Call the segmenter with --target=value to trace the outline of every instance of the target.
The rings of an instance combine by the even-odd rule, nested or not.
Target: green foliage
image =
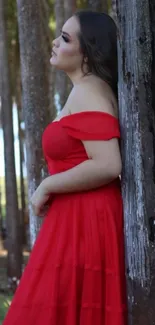
[[[0,325],[2,325],[2,321],[3,321],[8,309],[12,299],[12,296],[6,296],[0,295]]]
[[[1,208],[2,218],[5,219],[6,213],[6,205],[2,205]]]
[[[87,9],[88,7],[88,1],[86,0],[77,0],[77,9]]]
[[[54,2],[56,1],[52,0],[46,0],[47,2],[47,4],[49,8],[49,27],[51,31],[51,34],[54,35],[55,33],[56,24],[55,20],[54,9]]]
[[[7,25],[8,37],[9,45],[11,46],[12,43],[16,41],[17,33],[17,13],[16,4],[16,0],[8,0],[8,4],[6,9],[7,9],[6,15],[7,21]]]
[[[55,33],[56,24],[54,12],[54,0],[47,0],[48,5],[50,10],[49,25],[50,28],[53,36]],[[86,0],[77,0],[77,10],[80,9],[87,9],[88,5],[88,1]]]

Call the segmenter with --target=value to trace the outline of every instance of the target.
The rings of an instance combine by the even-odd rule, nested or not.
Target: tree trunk
[[[25,224],[24,220],[25,220],[26,207],[25,198],[25,192],[24,177],[23,172],[24,156],[23,137],[23,132],[21,128],[21,117],[22,113],[21,94],[21,78],[19,70],[19,67],[16,67],[18,72],[17,71],[16,82],[16,101],[18,116],[18,129],[19,149],[19,156],[20,176],[20,199],[21,209],[20,213],[21,229],[21,241],[23,245],[26,244],[26,239]]]
[[[88,0],[88,8],[94,11],[96,11],[101,12],[102,10],[102,0]]]
[[[64,13],[65,21],[66,21],[75,13],[76,9],[76,0],[64,0]],[[69,93],[70,93],[73,86],[71,81],[67,76],[66,78],[66,82],[67,86],[66,91],[66,97],[68,97]]]
[[[3,222],[2,217],[2,199],[1,186],[0,187],[0,242],[2,242],[2,229],[3,225],[2,220]]]
[[[62,110],[62,108],[63,108],[67,98],[67,78],[64,72],[62,71],[56,71],[55,76],[55,97],[56,107],[58,111]],[[64,11],[64,1],[62,0],[56,0],[55,3],[54,8],[55,12],[56,28],[56,35],[54,36],[58,37],[60,34],[65,20]]]
[[[108,7],[108,0],[102,0],[102,10],[103,12],[108,14],[108,10],[109,12]]]
[[[117,0],[117,5],[119,36],[118,43],[119,73],[119,112],[122,140],[122,156],[123,162],[122,185],[122,189],[124,205],[126,251],[128,274],[127,278],[128,286],[129,310],[129,324],[140,325],[153,325],[155,318],[154,298],[155,294],[155,274],[154,270],[155,264],[154,229],[153,223],[155,212],[155,203],[154,199],[155,195],[154,174],[154,159],[155,152],[153,151],[155,139],[155,116],[151,99],[151,81],[152,59],[150,26],[149,7],[148,0]]]
[[[71,17],[74,13],[76,10],[76,0],[64,0],[64,11],[65,21]]]
[[[0,77],[0,87],[2,115],[2,120],[4,139],[4,146],[5,168],[6,192],[6,214],[7,236],[8,262],[7,269],[8,277],[11,285],[12,283],[12,278],[15,277],[19,279],[21,275],[22,257],[22,253],[21,246],[19,242],[19,223],[20,223],[18,207],[17,188],[15,170],[14,147],[13,125],[12,110],[12,102],[10,88],[10,77],[7,46],[6,22],[5,11],[6,7],[6,2],[4,0],[0,0]]]
[[[152,1],[150,0],[150,13],[151,25],[152,41],[152,54],[153,58],[152,67],[152,106],[154,109],[155,112],[155,1]],[[155,133],[153,138],[154,142],[154,153],[155,151]],[[154,170],[154,180],[155,178],[155,168]]]
[[[111,7],[110,11],[110,15],[113,19],[115,22],[116,23],[117,23],[117,19],[116,6],[116,0],[111,0],[111,6],[109,7]]]
[[[55,80],[55,72],[53,68],[50,64],[50,60],[52,49],[52,33],[49,27],[50,12],[49,5],[47,1],[48,0],[40,0],[41,6],[42,18],[41,20],[42,24],[43,38],[45,51],[47,68],[49,76],[49,112],[51,120],[52,120],[56,117],[57,111],[56,113],[56,108],[54,100]]]
[[[18,23],[19,29],[20,56],[21,60],[22,90],[23,88],[23,108],[25,120],[26,143],[27,159],[28,190],[29,201],[33,193],[47,172],[42,152],[41,139],[42,141],[42,134],[49,121],[49,81],[46,60],[46,55],[45,53],[41,19],[42,15],[41,13],[40,2],[38,3],[34,0],[31,1],[27,0],[17,0]],[[33,246],[41,224],[41,219],[33,215],[31,204],[29,202],[30,227],[30,234],[31,246]]]
[[[24,131],[22,131],[21,126],[21,121],[22,121],[21,117],[23,117],[22,110],[21,86],[21,79],[20,62],[19,45],[18,28],[17,21],[16,24],[16,41],[14,47],[14,56],[13,61],[14,69],[13,67],[14,73],[13,74],[15,86],[14,92],[15,100],[17,108],[18,120],[18,130],[19,150],[19,156],[20,176],[20,226],[21,232],[20,230],[21,241],[21,245],[25,245],[26,243],[26,239],[25,222],[26,205],[25,199],[25,188],[23,172],[24,162],[24,143],[23,139],[25,136]]]
[[[25,189],[24,180],[23,169],[24,159],[23,140],[23,133],[21,129],[21,107],[17,106],[18,112],[18,129],[19,147],[19,157],[20,175],[20,201],[21,205],[20,212],[20,220],[21,238],[21,244],[24,245],[26,244],[26,238],[25,219],[26,208],[25,199]]]

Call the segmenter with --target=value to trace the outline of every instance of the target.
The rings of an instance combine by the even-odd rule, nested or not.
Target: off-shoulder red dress
[[[109,184],[97,189],[75,193],[55,194],[38,236],[10,308],[3,324],[4,325],[127,325],[126,292],[124,246],[122,199],[119,178]],[[95,111],[77,113],[64,117],[59,121],[49,124],[43,133],[43,149],[50,175],[66,171],[88,159],[82,140],[107,140],[120,137],[118,120],[109,114]]]

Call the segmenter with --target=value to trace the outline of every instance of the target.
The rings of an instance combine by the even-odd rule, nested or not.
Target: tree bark
[[[7,236],[7,247],[8,251],[7,266],[7,270],[9,281],[11,286],[13,277],[19,279],[21,275],[22,257],[22,253],[21,246],[19,242],[19,227],[20,221],[18,208],[17,189],[15,169],[14,148],[13,122],[12,111],[12,101],[10,87],[10,77],[7,44],[6,21],[5,11],[7,3],[2,0],[0,0],[0,77],[1,75],[0,82],[1,106],[2,114],[2,121],[4,140],[5,171],[6,191],[6,214]]]
[[[67,98],[67,78],[64,72],[62,71],[56,71],[55,74],[55,98],[56,106],[58,111],[61,111],[64,106],[65,103]],[[62,28],[65,21],[64,8],[64,1],[62,0],[56,0],[55,3],[54,7],[56,24],[56,35],[54,36],[58,37],[60,35],[61,31]]]
[[[102,10],[103,12],[108,14],[109,9],[108,8],[108,0],[102,0]]]
[[[21,124],[22,108],[21,87],[21,77],[20,64],[19,43],[18,30],[17,21],[16,24],[16,40],[14,48],[14,61],[13,59],[14,67],[14,79],[15,87],[14,92],[15,100],[17,108],[18,124],[18,130],[19,150],[19,156],[20,176],[20,226],[21,232],[20,230],[21,240],[21,245],[24,245],[26,242],[26,234],[24,230],[25,225],[24,223],[26,206],[25,199],[25,189],[23,172],[24,154],[24,148],[23,139],[25,135],[21,129]]]
[[[122,149],[123,168],[122,179],[122,189],[124,205],[125,231],[127,266],[128,274],[127,279],[128,287],[129,309],[129,324],[140,325],[153,325],[155,318],[154,300],[155,292],[155,275],[154,271],[155,261],[155,249],[153,239],[154,232],[152,219],[155,214],[155,205],[154,201],[155,193],[154,174],[153,170],[154,166],[155,151],[153,150],[155,138],[155,113],[152,106],[151,92],[152,58],[150,22],[149,4],[147,0],[117,0],[118,27],[119,29],[118,48],[119,68],[119,112],[122,141],[121,145]]]
[[[152,106],[154,109],[155,111],[155,1],[151,1],[151,0],[149,1],[150,5],[150,13],[151,25],[152,41],[152,54],[153,58],[152,63]],[[154,142],[154,154],[155,152],[155,133],[153,138]],[[154,170],[154,180],[155,178],[155,168]]]
[[[94,11],[96,11],[101,12],[102,10],[102,1],[100,0],[88,0],[88,8]]]
[[[24,152],[23,139],[25,135],[24,134],[21,128],[21,124],[22,118],[21,120],[22,112],[21,93],[21,77],[19,69],[19,66],[15,68],[17,68],[16,79],[16,101],[18,116],[18,129],[19,149],[19,156],[20,176],[20,203],[21,207],[20,212],[21,232],[21,241],[22,245],[26,244],[26,240],[25,222],[26,205],[25,198],[25,192],[24,177],[23,172],[24,156]]]
[[[52,39],[53,35],[49,27],[50,12],[49,5],[47,1],[48,0],[40,0],[42,16],[41,23],[42,21],[42,28],[44,45],[45,51],[47,68],[49,76],[49,112],[51,120],[52,120],[56,117],[57,111],[56,113],[56,108],[54,100],[55,79],[55,72],[53,68],[50,64],[50,60],[52,49]]]
[[[42,30],[40,1],[38,4],[36,0],[28,1],[30,0],[17,0],[18,23],[19,29],[20,56],[21,60],[22,89],[23,91],[23,109],[25,120],[27,163],[28,185],[28,191],[29,201],[33,193],[47,172],[42,152],[42,148],[41,144],[42,140],[42,134],[49,121],[49,82],[44,45]],[[29,202],[30,225],[30,234],[31,246],[33,246],[41,224],[41,220],[33,214],[31,205]]]
[[[2,229],[3,225],[2,220],[3,222],[2,217],[2,199],[1,186],[0,187],[0,242],[2,242]]]
[[[117,24],[117,20],[116,5],[116,0],[111,0],[111,4],[110,8],[111,6],[110,13],[111,18],[112,17],[116,24]]]
[[[64,0],[64,13],[65,21],[66,21],[75,13],[76,9],[76,0]],[[69,93],[70,93],[73,86],[73,85],[71,81],[67,76],[66,78],[66,85],[67,83],[66,92],[66,97],[68,97]]]
[[[65,21],[71,17],[74,13],[76,10],[76,0],[64,0],[64,11]]]
[[[23,245],[23,247],[26,243],[26,238],[25,219],[26,210],[25,195],[25,188],[23,170],[24,159],[23,140],[23,133],[21,127],[21,109],[18,105],[17,107],[18,111],[18,129],[19,147],[19,156],[20,174],[20,201],[21,205],[20,212],[20,220],[21,238],[21,245]]]

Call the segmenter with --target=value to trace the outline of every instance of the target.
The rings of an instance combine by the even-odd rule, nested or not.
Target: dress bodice
[[[48,166],[49,173],[53,174],[67,170],[75,166],[88,159],[88,157],[83,144],[82,141],[95,140],[109,140],[114,137],[119,138],[120,136],[119,124],[117,119],[110,114],[97,111],[87,111],[85,112],[75,113],[61,118],[61,120],[50,123],[45,130],[43,134],[42,142],[44,155]]]

